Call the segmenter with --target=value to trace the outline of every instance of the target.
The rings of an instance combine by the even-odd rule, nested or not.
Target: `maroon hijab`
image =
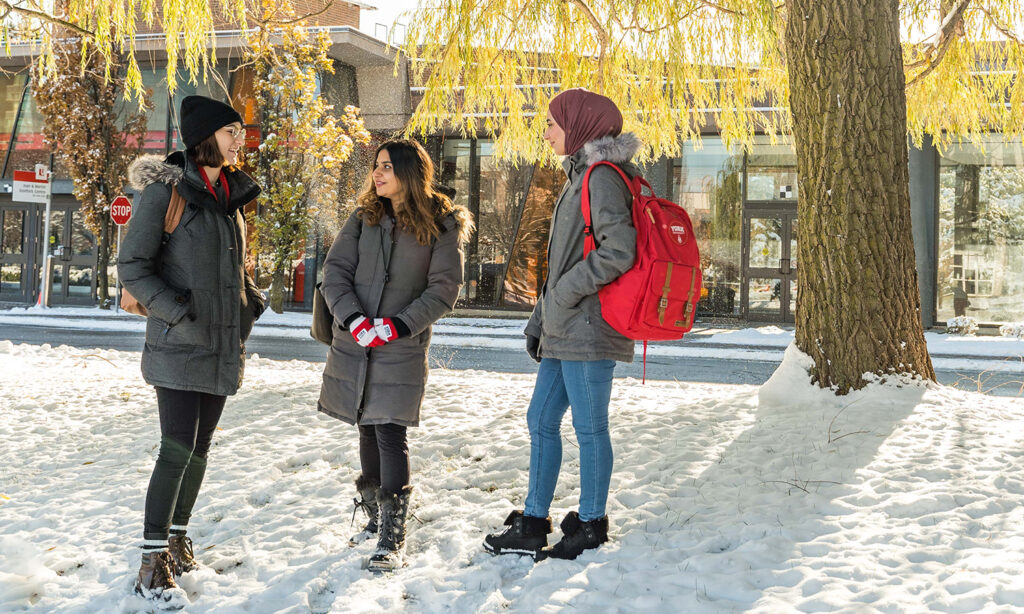
[[[550,101],[549,110],[554,120],[565,133],[565,141],[566,155],[571,156],[577,152],[588,142],[606,136],[616,136],[621,133],[623,121],[621,113],[613,101],[605,96],[580,88],[573,88],[561,92]]]

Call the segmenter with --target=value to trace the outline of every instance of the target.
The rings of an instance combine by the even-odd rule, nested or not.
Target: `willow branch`
[[[598,69],[597,84],[599,89],[603,89],[604,64],[606,57],[606,51],[610,43],[608,34],[601,25],[596,16],[587,4],[582,0],[562,0],[575,5],[584,13],[594,30],[599,42],[598,65]]]
[[[715,2],[712,2],[708,0],[698,0],[699,4],[717,11],[738,16],[744,16],[743,12],[728,8],[721,5]]]
[[[951,43],[958,37],[955,33],[963,22],[963,15],[972,0],[960,0],[944,18],[939,31],[938,40],[925,51],[925,58],[921,61],[914,63],[904,68],[913,68],[926,63],[926,68],[913,77],[905,86],[909,88],[932,72],[941,62]]]
[[[292,25],[320,15],[326,12],[331,6],[332,2],[328,2],[318,11],[312,12],[295,18],[281,21],[271,19],[266,22],[275,25]]]
[[[1024,44],[1024,41],[1011,30],[1001,22],[985,7],[979,6],[977,9],[981,11],[995,28],[1008,39],[1020,44]]]
[[[0,0],[0,7],[7,9],[4,15],[14,12],[29,17],[36,18],[57,25],[67,28],[89,38],[94,38],[95,32],[87,30],[73,23],[50,14],[45,11],[18,6],[5,0]]]
[[[518,28],[516,26],[521,20],[523,16],[529,7],[529,3],[525,1],[515,19],[512,23],[512,27],[501,48],[503,49],[507,49],[513,35],[517,32]]]

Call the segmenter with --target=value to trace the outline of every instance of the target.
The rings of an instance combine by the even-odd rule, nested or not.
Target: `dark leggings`
[[[206,460],[213,436],[225,405],[226,397],[197,392],[156,387],[161,431],[161,447],[151,478],[145,504],[144,539],[149,540],[167,539],[171,524],[185,526],[188,522],[206,471]]]
[[[407,427],[395,424],[359,425],[359,448],[362,476],[380,484],[384,491],[394,494],[400,493],[403,487],[410,483],[410,467],[407,440]]]

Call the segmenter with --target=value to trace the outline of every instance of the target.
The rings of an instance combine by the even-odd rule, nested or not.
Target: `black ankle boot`
[[[551,531],[551,517],[541,518],[526,516],[521,510],[514,510],[506,519],[503,524],[509,527],[501,533],[488,534],[485,538],[483,545],[486,551],[492,554],[515,554],[536,556],[537,552],[547,545],[547,536]]]
[[[608,516],[585,522],[581,522],[577,512],[573,511],[569,513],[561,523],[563,535],[562,539],[552,547],[543,549],[538,552],[537,559],[539,561],[549,558],[554,558],[572,560],[576,558],[587,549],[593,549],[608,541]]]

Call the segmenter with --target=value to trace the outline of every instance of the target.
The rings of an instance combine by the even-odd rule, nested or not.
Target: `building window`
[[[33,171],[36,164],[49,164],[50,153],[44,142],[42,115],[38,111],[31,90],[28,95],[22,98],[25,82],[25,75],[0,77],[0,100],[3,106],[2,119],[4,155],[8,155],[7,148],[13,130],[16,134],[5,177],[13,177],[13,170]],[[62,168],[56,168],[57,179],[68,176]],[[21,105],[20,116],[18,110]]]
[[[169,145],[167,132],[169,116],[168,112],[169,98],[167,88],[165,68],[142,68],[142,81],[144,89],[149,90],[149,101],[152,108],[147,111],[147,124],[143,147],[144,153],[164,155],[166,153]]]
[[[946,321],[955,316],[970,316],[981,322],[994,323],[1024,320],[1024,149],[1019,139],[1008,141],[997,135],[991,135],[983,145],[954,144],[941,154],[939,208],[939,249],[937,303],[938,320]]]
[[[683,157],[674,160],[673,192],[676,200],[691,216],[701,255],[705,292],[697,311],[706,315],[737,316],[740,312],[742,195],[743,153],[738,149],[725,146],[720,137],[709,137],[702,138],[702,148],[695,150],[692,144],[685,144]]]

